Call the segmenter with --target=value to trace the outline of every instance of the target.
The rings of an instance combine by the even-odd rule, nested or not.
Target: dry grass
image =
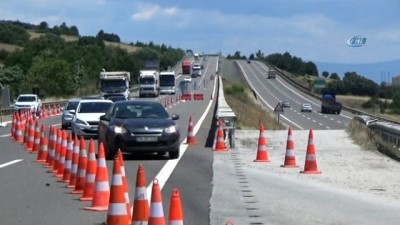
[[[357,144],[363,147],[363,149],[370,150],[376,150],[377,148],[377,144],[371,136],[371,130],[365,125],[361,122],[357,120],[352,120],[346,130],[354,141]]]
[[[3,51],[11,52],[15,52],[17,50],[22,50],[23,48],[19,46],[5,43],[0,43],[0,51],[5,50]]]
[[[264,127],[269,130],[276,130],[287,129],[279,123],[278,123],[277,119],[266,110],[259,104],[251,93],[250,90],[246,89],[244,94],[233,95],[225,94],[225,98],[228,104],[232,109],[235,113],[237,118],[237,129],[259,129],[260,123],[263,123]],[[231,87],[233,85],[229,81],[223,80],[224,89]]]
[[[122,49],[124,49],[129,53],[133,53],[141,49],[140,47],[134,46],[128,44],[122,43],[118,43],[105,41],[105,45],[107,46],[111,46],[118,47]]]

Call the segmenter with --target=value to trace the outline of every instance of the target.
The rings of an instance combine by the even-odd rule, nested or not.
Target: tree
[[[250,60],[254,60],[255,59],[254,54],[250,54],[249,59]]]
[[[322,74],[323,77],[326,78],[329,76],[329,72],[327,71],[323,71]]]
[[[37,28],[38,33],[39,32],[43,32],[44,33],[48,32],[49,28],[48,24],[47,23],[47,22],[42,21]]]
[[[256,54],[257,59],[263,59],[264,57],[264,53],[260,50],[258,50]]]
[[[334,72],[335,73],[330,73],[332,74],[328,77],[335,80],[340,80],[340,78],[338,74]]]

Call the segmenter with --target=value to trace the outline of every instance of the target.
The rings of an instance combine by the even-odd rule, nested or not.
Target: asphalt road
[[[350,113],[343,110],[340,115],[330,114],[321,114],[320,111],[321,104],[320,100],[314,98],[306,95],[300,91],[297,90],[282,78],[277,75],[276,79],[267,79],[266,76],[269,68],[264,64],[253,60],[251,64],[244,60],[238,60],[237,62],[246,80],[256,93],[259,100],[270,112],[274,111],[277,105],[280,101],[287,100],[290,102],[290,108],[283,108],[284,112],[280,116],[281,121],[296,129],[323,129],[327,130],[332,129],[344,129],[354,116]],[[301,105],[304,103],[310,103],[313,108],[313,113],[301,112]]]
[[[181,133],[181,157],[177,160],[168,160],[168,156],[124,154],[126,174],[128,181],[129,193],[132,204],[134,194],[137,169],[140,163],[144,165],[148,186],[147,191],[150,202],[151,187],[153,179],[158,179],[162,192],[165,219],[168,219],[170,201],[172,190],[177,187],[180,191],[185,223],[189,224],[194,220],[198,224],[209,224],[209,200],[211,196],[212,188],[211,182],[213,154],[211,150],[214,139],[210,134],[215,134],[212,128],[215,98],[211,99],[212,92],[216,91],[215,82],[210,79],[210,75],[215,73],[217,66],[217,57],[210,57],[204,63],[205,67],[203,76],[193,79],[192,83],[179,89],[177,94],[188,91],[203,94],[205,100],[177,101],[175,95],[160,96],[156,98],[165,105],[170,114],[174,113],[180,115],[178,122]],[[89,206],[92,202],[83,202],[76,199],[82,196],[70,194],[71,190],[67,188],[42,166],[34,162],[37,154],[31,154],[26,151],[23,146],[12,141],[9,135],[11,124],[9,126],[0,130],[1,155],[0,160],[0,190],[2,202],[0,206],[0,224],[40,224],[44,225],[61,224],[102,224],[106,221],[107,212],[94,212],[83,210],[84,206]],[[194,126],[194,132],[196,136],[196,145],[187,145],[185,140],[188,132],[189,118],[191,116]],[[60,116],[53,116],[45,119],[41,119],[39,124],[59,126],[61,121]],[[112,161],[107,161],[109,178],[112,173]],[[177,83],[181,84],[182,76],[178,76]],[[137,93],[133,93],[132,98],[137,97]],[[10,119],[3,117],[4,121]]]

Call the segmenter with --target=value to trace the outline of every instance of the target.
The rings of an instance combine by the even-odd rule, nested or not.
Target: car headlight
[[[77,118],[75,122],[76,124],[87,125],[85,121],[78,119]]]
[[[177,132],[177,127],[173,125],[173,126],[168,127],[164,129],[165,133],[170,133],[168,134],[173,133]]]
[[[116,125],[109,127],[113,130],[112,131],[118,134],[123,134],[127,133],[127,131],[124,127],[120,126],[115,126]]]

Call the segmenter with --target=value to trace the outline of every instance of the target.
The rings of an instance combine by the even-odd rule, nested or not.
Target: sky
[[[182,0],[72,0],[1,0],[0,5],[0,20],[15,20],[35,24],[45,21],[52,27],[65,22],[67,26],[75,25],[79,30],[81,36],[94,36],[100,31],[117,34],[123,42],[151,42],[184,49],[191,49],[196,52],[205,53],[215,53],[220,52],[224,55],[233,54],[237,51],[246,56],[259,50],[265,55],[287,52],[306,61],[333,63],[373,63],[400,59],[400,0],[236,0],[204,0],[200,1]],[[351,47],[346,44],[347,40],[357,35],[361,35],[368,39],[363,47]]]

